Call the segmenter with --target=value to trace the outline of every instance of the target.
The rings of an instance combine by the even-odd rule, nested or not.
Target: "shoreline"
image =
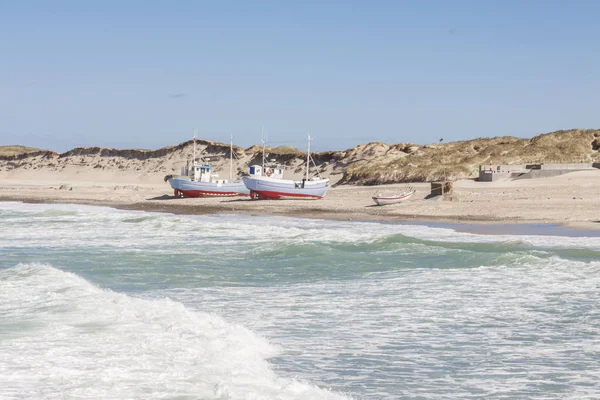
[[[522,235],[550,232],[597,236],[600,231],[600,170],[565,174],[557,177],[524,180],[489,182],[476,182],[472,180],[453,181],[455,201],[445,201],[438,197],[430,199],[430,183],[412,183],[416,193],[406,202],[385,206],[376,206],[371,197],[378,193],[399,193],[406,188],[406,184],[397,184],[374,186],[344,186],[330,187],[325,198],[317,200],[295,199],[255,201],[245,197],[176,198],[170,186],[161,179],[143,182],[133,177],[105,182],[95,181],[95,174],[64,175],[64,180],[51,179],[42,171],[34,177],[0,180],[0,201],[16,201],[34,203],[48,203],[79,204],[111,207],[116,209],[161,212],[176,214],[227,214],[266,215],[344,221],[427,224],[431,226],[442,224],[455,230],[489,234],[511,233]]]
[[[387,215],[383,215],[341,211],[328,211],[320,209],[308,208],[309,216],[306,211],[298,210],[275,210],[265,207],[261,209],[255,208],[250,210],[238,209],[220,204],[167,204],[146,202],[132,202],[112,201],[75,198],[68,200],[61,198],[34,198],[26,196],[0,194],[0,202],[17,202],[33,204],[75,204],[104,207],[122,210],[165,213],[176,215],[219,215],[271,216],[336,221],[369,222],[388,224],[421,225],[436,228],[450,229],[459,232],[486,235],[531,235],[581,237],[600,237],[600,221],[590,221],[563,223],[540,220],[493,218],[488,218],[481,216],[448,216],[396,214],[391,218]],[[205,198],[195,199],[179,199],[170,196],[156,201],[161,201],[209,200]],[[290,200],[263,200],[259,202],[285,202]],[[240,201],[252,201],[245,199],[228,199],[233,203]],[[222,202],[228,198],[218,198]],[[316,200],[303,200],[308,203]]]

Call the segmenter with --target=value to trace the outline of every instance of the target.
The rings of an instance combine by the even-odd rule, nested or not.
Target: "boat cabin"
[[[228,180],[219,179],[218,174],[212,173],[212,166],[204,164],[194,164],[189,172],[189,176],[192,181],[201,182],[224,183],[228,183]]]
[[[249,172],[250,176],[264,176],[276,179],[283,179],[283,173],[284,169],[281,167],[264,167],[257,165],[251,165]]]

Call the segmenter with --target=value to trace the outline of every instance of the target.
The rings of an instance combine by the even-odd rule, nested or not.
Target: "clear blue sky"
[[[558,129],[600,127],[600,2],[596,1],[160,1],[0,1],[0,144],[22,144],[62,151],[77,146],[103,146],[121,148],[156,148],[188,140],[197,126],[201,138],[225,141],[233,134],[237,145],[246,146],[259,142],[263,124],[273,145],[288,144],[303,148],[306,132],[313,134],[315,150],[342,149],[370,141],[426,143],[503,135],[526,137]]]

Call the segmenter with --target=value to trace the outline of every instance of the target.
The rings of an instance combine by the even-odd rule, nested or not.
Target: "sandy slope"
[[[591,229],[600,229],[600,171],[575,172],[552,178],[487,183],[464,180],[454,182],[455,193],[460,201],[455,202],[424,199],[429,193],[429,184],[419,183],[413,185],[418,191],[407,203],[381,207],[374,205],[370,197],[379,192],[400,192],[406,185],[358,186],[341,186],[330,189],[325,200],[274,200],[252,201],[245,198],[216,198],[182,199],[173,197],[171,187],[160,179],[142,179],[133,175],[113,176],[110,181],[94,172],[80,173],[67,173],[45,172],[38,170],[29,176],[21,176],[17,179],[4,177],[0,182],[0,200],[96,204],[132,209],[161,211],[177,213],[237,213],[285,215],[314,218],[326,218],[350,220],[377,220],[394,222],[412,220],[435,221],[490,222],[532,222],[553,223]]]
[[[600,163],[600,130],[575,129],[542,134],[530,139],[510,137],[483,138],[453,142],[432,144],[423,146],[407,143],[388,144],[377,142],[361,144],[343,151],[331,151],[312,153],[314,164],[311,172],[320,171],[321,175],[329,177],[333,183],[361,185],[388,184],[403,182],[428,182],[448,177],[453,180],[475,178],[478,174],[479,165],[570,162]],[[18,146],[0,146],[0,179],[29,179],[30,174],[53,172],[55,180],[67,175],[94,173],[94,182],[119,182],[128,176],[136,176],[135,182],[151,182],[168,174],[179,174],[182,168],[192,157],[194,146],[192,140],[175,145],[153,150],[125,149],[114,149],[98,147],[78,147],[61,154],[51,151],[37,151],[11,155],[18,150]],[[260,145],[247,148],[234,147],[232,154],[230,145],[206,140],[197,140],[197,154],[212,164],[215,171],[223,177],[228,176],[230,171],[230,154],[234,155],[233,175],[239,178],[248,171],[249,165],[262,163],[263,149]],[[287,146],[264,148],[267,162],[285,166],[287,177],[300,178],[306,163],[306,152]]]

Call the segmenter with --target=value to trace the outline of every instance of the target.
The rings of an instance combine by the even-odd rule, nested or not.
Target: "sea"
[[[238,215],[181,215],[120,210],[97,206],[0,202],[0,399],[538,399],[600,399],[600,236],[501,233],[482,234],[439,226]]]

